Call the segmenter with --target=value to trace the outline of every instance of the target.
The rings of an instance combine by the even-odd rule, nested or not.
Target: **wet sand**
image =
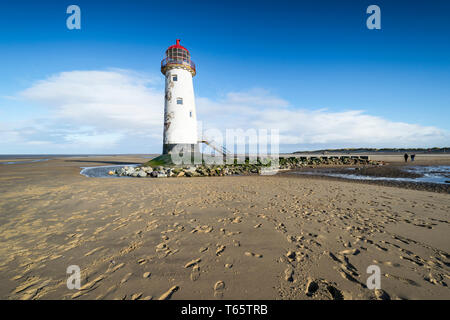
[[[450,198],[448,194],[347,181],[290,176],[246,176],[155,179],[88,178],[79,174],[80,167],[111,164],[121,164],[147,161],[140,157],[62,158],[41,162],[0,166],[0,299],[378,299],[450,299],[450,216]],[[68,290],[66,268],[71,265],[79,265],[82,275],[81,290]],[[372,264],[381,268],[381,291],[366,289],[367,269]],[[432,162],[449,160],[426,159]]]
[[[411,163],[390,163],[382,166],[327,166],[307,167],[280,173],[283,176],[296,176],[305,179],[312,178],[339,181],[349,181],[349,179],[342,177],[330,176],[326,173],[339,174],[350,174],[358,176],[369,177],[409,178],[417,178],[423,176],[415,172],[403,170],[403,167],[408,166],[412,166]],[[362,179],[353,179],[352,182],[356,183],[380,185],[385,186],[390,186],[409,189],[445,193],[450,194],[450,183],[442,184],[423,182],[416,182],[388,180],[369,180],[361,178]],[[426,164],[422,164],[418,165],[414,164],[415,167],[420,166],[436,165],[429,162]],[[438,165],[450,165],[449,163],[443,162]],[[349,171],[349,169],[357,169],[355,170]],[[308,173],[308,175],[302,174],[300,173]]]

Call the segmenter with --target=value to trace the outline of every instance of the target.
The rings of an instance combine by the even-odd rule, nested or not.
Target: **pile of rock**
[[[213,176],[242,175],[255,174],[259,174],[263,166],[260,164],[234,164],[232,165],[202,165],[178,167],[163,167],[161,166],[153,168],[148,166],[134,167],[127,166],[109,172],[110,175],[137,177],[154,177],[152,178],[178,177]]]
[[[191,166],[179,166],[175,167],[159,166],[158,167],[142,166],[135,167],[131,166],[126,166],[109,172],[109,175],[137,177],[150,177],[155,178],[178,177],[218,176],[236,175],[269,174],[273,171],[270,167],[270,163],[264,164],[259,161],[251,163],[247,158],[244,163],[239,163],[219,165],[206,165],[206,164]],[[296,169],[308,166],[337,165],[378,165],[382,162],[370,160],[368,157],[360,156],[345,156],[339,157],[331,156],[327,157],[279,157],[279,169]]]
[[[379,165],[383,163],[379,161],[370,160],[369,156],[323,156],[317,157],[311,156],[313,157],[280,157],[279,160],[280,169],[295,169],[310,166],[335,165]]]

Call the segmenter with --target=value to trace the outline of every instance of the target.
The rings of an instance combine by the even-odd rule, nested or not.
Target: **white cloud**
[[[29,120],[26,125],[22,123],[22,127],[16,125],[16,131],[20,136],[11,134],[10,129],[7,136],[26,147],[34,140],[33,145],[46,145],[47,152],[82,153],[131,152],[151,153],[159,151],[162,138],[163,104],[163,85],[161,80],[128,70],[113,69],[104,71],[77,71],[63,72],[37,82],[27,89],[17,94],[16,97],[26,103],[33,103],[40,106],[48,114]]]
[[[267,92],[261,91],[256,98],[253,91],[245,93],[242,92],[238,95],[240,99],[236,100],[236,94],[229,94],[223,99],[216,101],[205,98],[197,98],[199,113],[205,116],[204,128],[218,127],[223,128],[254,128],[279,129],[280,135],[280,143],[284,145],[293,145],[306,148],[314,148],[334,146],[343,147],[353,146],[374,147],[414,147],[445,146],[450,140],[450,133],[437,127],[391,121],[380,117],[369,115],[361,110],[356,110],[337,112],[331,112],[325,109],[314,110],[298,109],[291,106],[287,101],[270,96]]]
[[[14,97],[26,103],[35,103],[45,110],[39,118],[33,117],[23,119],[20,123],[5,122],[0,125],[0,146],[15,145],[32,153],[41,152],[66,153],[141,153],[160,152],[162,139],[163,107],[163,80],[159,77],[154,77],[126,70],[113,69],[102,71],[77,71],[63,72],[37,82]],[[436,127],[391,121],[380,117],[370,115],[360,110],[333,112],[323,109],[316,110],[298,109],[287,101],[261,89],[253,89],[248,91],[231,92],[220,98],[197,97],[198,118],[203,121],[203,128],[217,128],[221,130],[236,128],[249,129],[269,128],[280,129],[280,143],[290,150],[305,149],[309,148],[363,146],[367,147],[442,146],[449,143],[450,133]]]

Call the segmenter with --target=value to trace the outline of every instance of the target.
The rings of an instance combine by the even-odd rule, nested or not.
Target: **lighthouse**
[[[190,52],[184,47],[180,45],[180,41],[178,38],[175,44],[168,47],[165,57],[161,63],[161,71],[165,76],[165,96],[164,119],[163,148],[163,154],[170,154],[174,152],[195,152],[198,148],[196,109],[195,102],[193,84],[193,78],[196,74],[196,68],[194,63],[191,59]]]

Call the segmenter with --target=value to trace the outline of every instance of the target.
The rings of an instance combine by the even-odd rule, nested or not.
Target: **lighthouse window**
[[[177,81],[177,75],[172,75],[172,81]]]
[[[189,114],[192,119],[192,111],[190,111]]]
[[[182,105],[183,103],[183,99],[181,98],[177,98],[177,104]]]

